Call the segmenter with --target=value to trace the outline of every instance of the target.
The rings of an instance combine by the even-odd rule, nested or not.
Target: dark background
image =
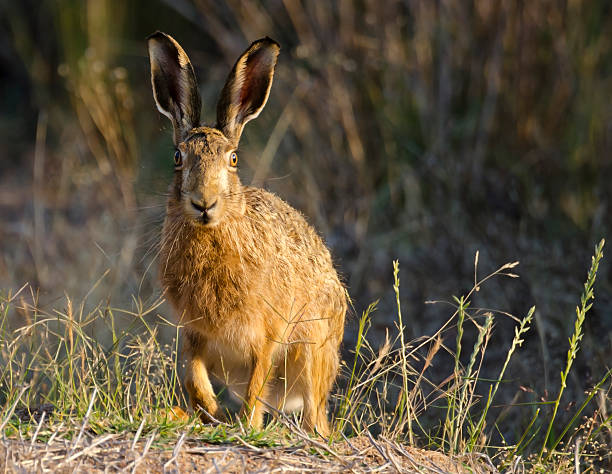
[[[454,312],[450,305],[424,303],[429,300],[451,301],[474,286],[474,254],[479,250],[479,278],[507,262],[519,260],[518,279],[496,278],[485,283],[473,299],[473,306],[501,310],[523,318],[530,306],[537,305],[535,324],[511,366],[502,399],[524,402],[554,398],[593,248],[601,237],[611,237],[612,157],[612,4],[607,1],[379,0],[307,2],[296,0],[38,1],[0,2],[0,291],[16,290],[28,281],[42,306],[62,305],[65,293],[93,305],[102,299],[122,308],[159,296],[155,260],[173,154],[170,123],[156,111],[151,92],[145,37],[157,29],[173,34],[190,56],[200,81],[204,121],[213,122],[217,96],[236,57],[254,40],[267,34],[283,46],[270,98],[262,115],[245,128],[240,153],[242,182],[265,186],[302,211],[328,242],[359,314],[372,300],[381,299],[370,336],[375,347],[388,329],[395,334],[396,309],[392,286],[392,259],[399,259],[402,309],[409,339],[431,334]],[[567,400],[576,400],[601,377],[612,359],[612,267],[604,258],[595,288],[596,301],[584,324],[586,333],[567,391]],[[514,333],[512,318],[498,312],[485,370],[497,374]],[[355,317],[347,325],[345,356],[354,345]],[[441,360],[434,370],[449,375],[453,366]],[[455,337],[451,329],[443,341],[452,348]],[[470,325],[465,336],[473,342],[475,332]]]

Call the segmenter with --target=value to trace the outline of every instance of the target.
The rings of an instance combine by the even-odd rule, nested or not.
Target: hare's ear
[[[154,97],[158,110],[172,121],[174,129],[174,140],[175,146],[184,139],[188,131],[199,125],[201,102],[194,71],[191,63],[187,55],[180,45],[170,36],[159,31],[147,37],[151,71],[151,79]]]
[[[217,126],[233,143],[238,144],[244,125],[252,119],[257,117],[263,108],[268,98],[273,78],[274,70],[280,49],[279,44],[267,37],[256,41],[249,47],[237,61],[228,77],[217,106]]]

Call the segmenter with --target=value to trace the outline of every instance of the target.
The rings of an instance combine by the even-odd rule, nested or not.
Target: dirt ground
[[[154,434],[137,442],[122,434],[108,434],[95,437],[85,436],[75,442],[66,440],[53,440],[47,443],[35,443],[4,439],[0,441],[0,471],[8,472],[173,472],[395,472],[453,473],[474,472],[490,473],[498,472],[486,457],[475,457],[451,458],[440,453],[401,445],[393,441],[381,438],[375,440],[364,436],[335,444],[331,448],[314,440],[305,440],[291,447],[259,448],[244,442],[240,444],[209,444],[183,436],[173,445],[157,441]]]

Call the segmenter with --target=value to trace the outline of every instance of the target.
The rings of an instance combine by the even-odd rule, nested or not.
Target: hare
[[[174,132],[174,175],[167,204],[159,259],[161,283],[184,328],[182,346],[187,361],[184,382],[192,407],[205,422],[224,418],[210,382],[210,374],[228,386],[230,394],[242,401],[241,415],[255,428],[262,428],[264,410],[271,408],[287,411],[303,410],[302,426],[328,436],[329,425],[326,413],[327,399],[339,368],[339,347],[343,337],[345,315],[347,310],[347,292],[334,267],[327,247],[301,214],[275,195],[262,189],[242,185],[237,172],[238,156],[236,151],[245,124],[259,115],[268,99],[280,46],[270,38],[258,39],[239,57],[228,77],[218,102],[216,124],[212,127],[200,125],[201,101],[193,68],[186,53],[172,37],[157,31],[148,38],[153,94],[158,110],[172,121]]]

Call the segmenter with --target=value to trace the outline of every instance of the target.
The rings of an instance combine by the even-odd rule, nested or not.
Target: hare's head
[[[244,212],[244,197],[237,171],[238,158],[236,152],[244,125],[250,120],[258,116],[267,101],[280,45],[269,38],[263,38],[253,43],[239,58],[229,75],[217,105],[217,122],[214,127],[200,126],[201,101],[193,68],[187,55],[178,43],[170,36],[161,32],[156,32],[148,38],[153,93],[158,110],[172,121],[174,132],[175,196],[185,216],[204,226],[215,226],[229,214],[240,214]]]

